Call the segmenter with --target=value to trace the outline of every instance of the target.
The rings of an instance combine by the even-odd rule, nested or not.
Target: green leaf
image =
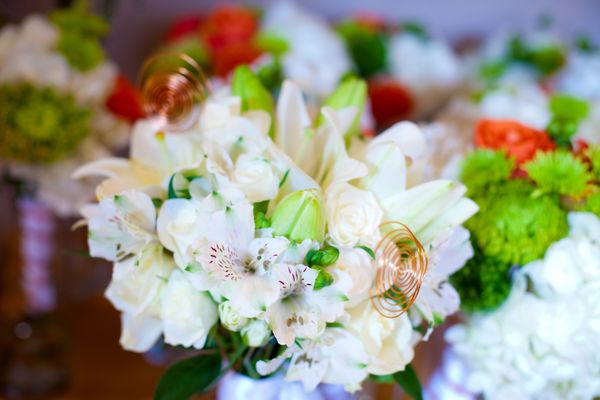
[[[557,94],[552,96],[549,102],[549,109],[555,118],[566,119],[571,120],[577,123],[586,118],[589,113],[590,106],[588,102],[572,96],[561,94]]]
[[[254,217],[255,223],[255,229],[259,229],[268,228],[272,225],[271,224],[269,220],[265,215],[264,213],[259,211],[260,212],[256,212]]]
[[[188,399],[193,395],[207,390],[219,378],[221,371],[221,358],[219,354],[209,354],[196,356],[179,362],[172,365],[165,373],[160,380],[154,394],[154,400],[184,400]]]
[[[273,33],[269,32],[260,32],[255,39],[255,43],[260,49],[264,51],[272,54],[275,56],[280,56],[284,54],[288,51],[290,47],[288,41],[284,38]]]
[[[410,364],[408,364],[403,371],[396,372],[393,376],[394,380],[399,384],[406,394],[410,396],[413,400],[422,400],[423,398],[422,390],[420,382],[414,370]]]
[[[359,248],[363,250],[368,253],[372,260],[375,260],[376,258],[374,251],[369,247],[367,246],[361,245],[356,247]]]
[[[369,379],[376,383],[391,384],[395,383],[395,381],[393,375],[371,375],[370,374]]]
[[[320,267],[325,267],[331,265],[335,263],[339,257],[339,250],[332,246],[327,246],[320,250],[311,250],[307,253],[306,260],[308,266],[311,267],[315,266]]]
[[[427,31],[423,25],[417,22],[411,21],[413,22],[407,22],[403,24],[402,28],[404,32],[409,33],[417,37],[422,40],[427,40],[429,39],[429,35]]]
[[[367,78],[377,74],[386,70],[387,66],[387,50],[384,36],[380,33],[372,30],[354,21],[349,21],[341,24],[337,27],[337,31],[341,35],[345,42],[353,61],[360,76]]]
[[[324,270],[319,270],[319,272],[316,279],[315,280],[314,286],[314,290],[319,290],[325,287],[330,286],[333,282],[333,278],[329,273]]]

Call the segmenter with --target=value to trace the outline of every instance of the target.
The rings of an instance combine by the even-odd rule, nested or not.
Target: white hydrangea
[[[552,245],[543,259],[535,261],[523,267],[515,278],[515,283],[509,298],[498,310],[474,315],[468,322],[452,328],[447,334],[447,339],[452,343],[457,354],[466,360],[471,370],[467,383],[470,390],[483,393],[486,399],[526,398],[531,399],[591,399],[600,395],[600,343],[597,339],[600,329],[600,219],[593,214],[572,212],[568,217],[570,228],[569,236]]]

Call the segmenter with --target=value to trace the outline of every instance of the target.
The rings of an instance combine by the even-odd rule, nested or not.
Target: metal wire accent
[[[370,296],[374,309],[386,318],[395,318],[406,312],[415,301],[418,295],[428,267],[428,257],[422,245],[407,226],[398,222],[386,222],[379,227],[386,233],[378,245],[375,252],[376,258],[374,262],[377,269],[376,274],[375,284],[370,291]]]
[[[152,57],[145,62],[141,71],[141,99],[143,108],[146,114],[161,120],[166,130],[179,131],[188,129],[197,121],[201,105],[210,94],[210,83],[195,60],[186,54],[161,53]]]

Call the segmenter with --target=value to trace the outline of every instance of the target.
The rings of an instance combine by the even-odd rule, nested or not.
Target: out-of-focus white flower
[[[425,116],[436,110],[461,83],[462,79],[460,63],[458,58],[447,44],[442,41],[434,39],[424,39],[412,34],[401,33],[392,37],[389,46],[389,59],[392,76],[410,88],[412,94],[416,97],[417,115]]]
[[[352,247],[360,243],[372,246],[380,239],[379,226],[382,220],[383,213],[379,205],[372,192],[361,190],[347,183],[338,183],[330,187],[326,192],[327,225],[329,234],[333,243],[339,245]]]
[[[348,302],[347,307],[351,307],[365,300],[369,295],[369,291],[373,284],[376,270],[370,255],[365,250],[358,248],[351,248],[341,247],[339,257],[335,264],[330,267],[330,268],[344,272],[349,275],[352,280],[352,287],[348,293]]]
[[[239,315],[239,313],[232,308],[229,301],[224,301],[218,305],[219,318],[224,327],[229,330],[237,332],[244,328],[248,323],[248,319]]]
[[[578,51],[574,51],[567,55],[567,65],[560,73],[559,80],[557,86],[559,90],[574,96],[590,100],[600,101],[600,56],[597,52],[589,53],[585,53]]]
[[[600,359],[597,355],[600,350],[596,337],[600,331],[600,307],[598,301],[600,285],[600,245],[597,234],[600,230],[600,219],[592,213],[571,213],[568,218],[571,229],[569,236],[552,245],[542,260],[535,261],[525,266],[516,274],[512,292],[504,304],[497,311],[473,315],[467,323],[452,328],[447,334],[447,339],[453,344],[457,354],[466,360],[472,370],[468,383],[470,390],[481,392],[489,399],[501,399],[508,395],[520,398],[543,399],[590,399],[600,395]]]
[[[208,334],[211,328],[218,320],[217,306],[213,301],[208,293],[196,290],[186,278],[181,270],[174,270],[161,294],[161,318],[163,325],[165,342],[172,345],[180,345],[199,349],[203,348]]]
[[[245,344],[250,347],[260,347],[264,345],[271,336],[271,331],[268,325],[265,321],[257,319],[253,319],[241,328],[241,332],[242,339]]]
[[[327,23],[315,15],[310,14],[291,1],[280,1],[267,8],[263,21],[262,30],[268,33],[274,34],[286,40],[289,47],[282,60],[285,76],[294,81],[308,94],[323,100],[336,87],[344,73],[351,69],[350,60],[346,52],[344,44]]]

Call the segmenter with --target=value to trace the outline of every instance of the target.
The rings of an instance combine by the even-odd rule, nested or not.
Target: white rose
[[[48,19],[40,15],[31,15],[22,22],[20,35],[17,39],[18,43],[17,46],[21,49],[42,49],[49,50],[53,49],[57,41],[59,34],[58,29],[48,21]]]
[[[358,248],[341,248],[339,257],[335,264],[330,267],[332,269],[344,271],[352,278],[352,287],[348,294],[349,300],[346,307],[352,307],[368,298],[370,289],[372,285],[375,273],[375,269],[372,263],[372,259],[365,250]]]
[[[241,329],[248,323],[248,319],[244,317],[240,316],[240,314],[232,308],[229,301],[225,301],[218,305],[219,318],[223,326],[228,330],[237,332]]]
[[[218,320],[217,306],[208,293],[196,290],[186,278],[181,270],[175,270],[172,274],[167,285],[162,292],[161,298],[162,302],[161,316],[163,324],[165,342],[172,345],[181,345],[187,347],[192,346],[198,350],[203,347],[210,329]]]
[[[414,355],[414,346],[418,339],[418,335],[414,332],[410,321],[406,313],[396,318],[387,318],[379,314],[373,307],[370,300],[366,300],[357,306],[347,311],[350,319],[346,326],[350,332],[360,339],[369,357],[367,371],[372,374],[379,375],[391,374],[401,370],[411,361]]]
[[[247,346],[252,347],[259,347],[263,346],[267,342],[271,335],[271,331],[265,321],[261,320],[254,319],[249,323],[241,329],[242,340]]]
[[[151,245],[144,248],[138,257],[130,257],[114,264],[112,279],[106,291],[105,295],[118,310],[134,315],[143,314],[150,317],[157,317],[160,311],[160,296],[166,282],[175,266],[171,257],[167,255],[162,247],[158,245]]]
[[[165,248],[173,252],[175,261],[180,268],[185,268],[192,259],[190,251],[192,244],[201,238],[203,232],[199,229],[199,225],[203,219],[195,200],[179,199],[171,199],[164,202],[160,209],[157,221],[157,231],[159,239]]]
[[[328,188],[326,194],[326,199],[328,230],[329,235],[335,244],[352,247],[360,243],[372,246],[378,242],[380,237],[379,228],[383,215],[382,211],[374,196],[371,192],[361,190],[347,183],[337,183]]]
[[[232,180],[235,186],[244,193],[251,202],[258,202],[275,198],[278,192],[279,178],[273,169],[270,161],[259,156],[254,156],[247,154],[240,155],[235,164],[235,168],[232,174]]]

